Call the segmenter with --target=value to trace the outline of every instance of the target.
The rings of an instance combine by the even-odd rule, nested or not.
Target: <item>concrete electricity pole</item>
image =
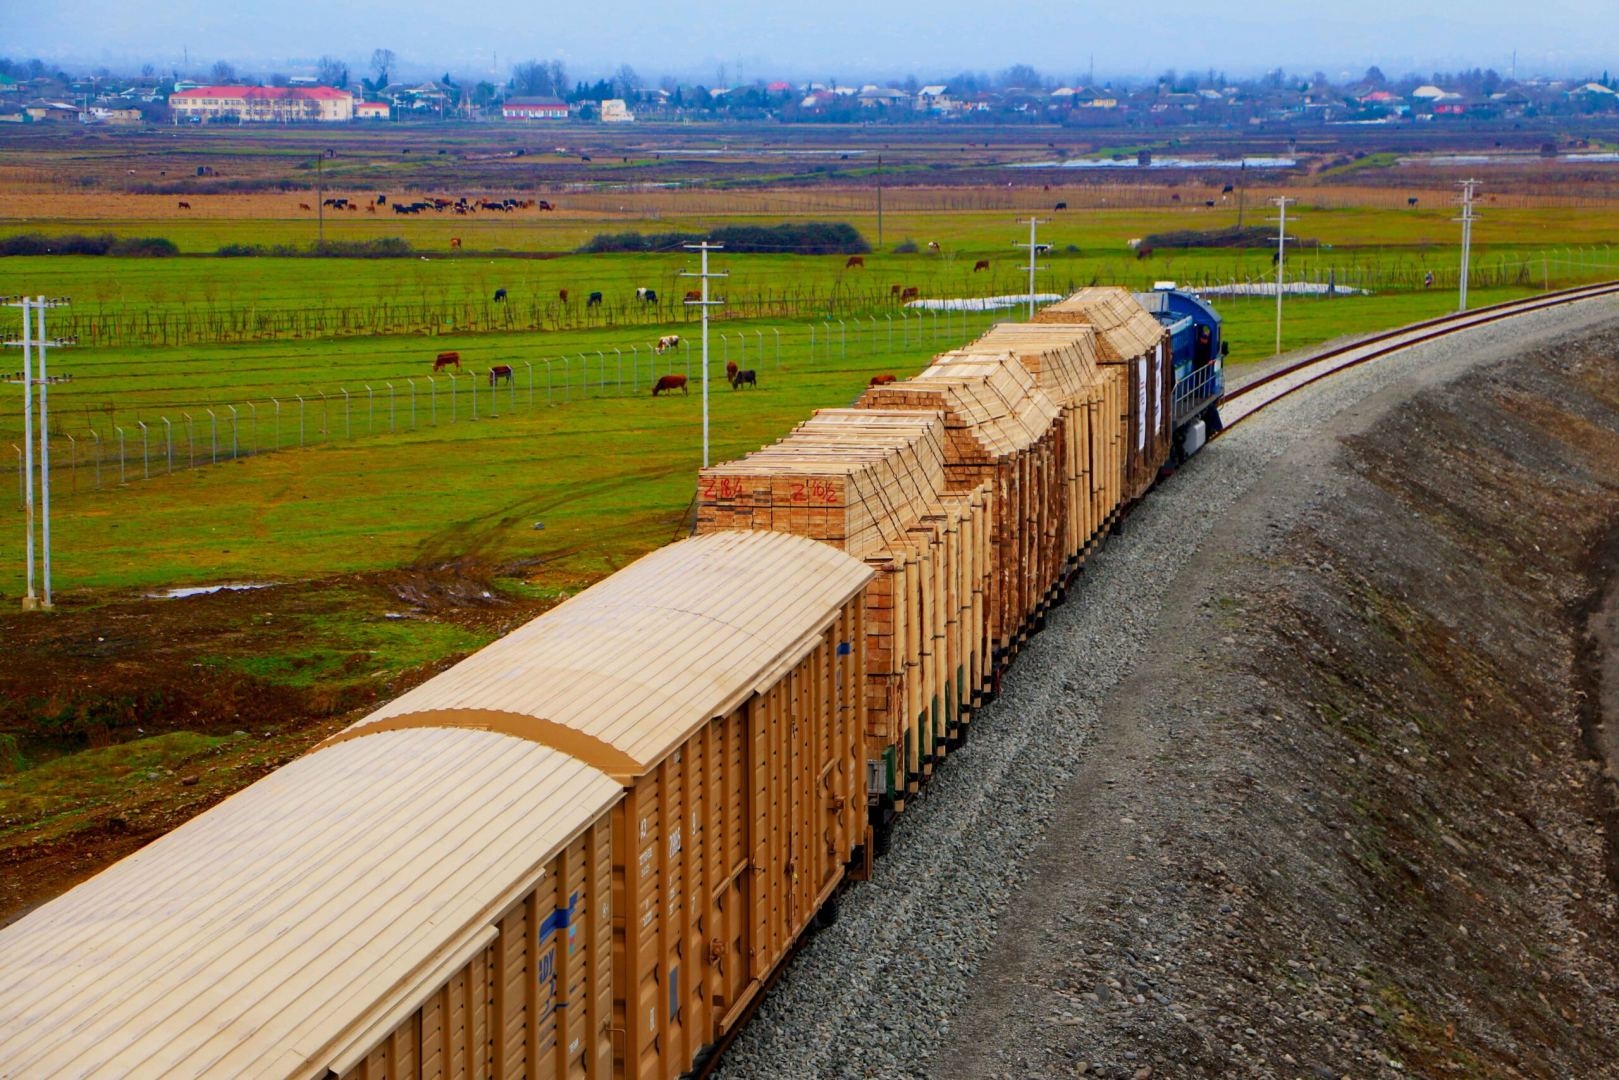
[[[728,272],[710,273],[708,269],[708,253],[712,250],[722,250],[723,246],[705,242],[682,245],[688,250],[701,251],[701,269],[699,273],[681,272],[680,277],[700,277],[702,297],[700,301],[685,300],[687,306],[701,306],[702,441],[702,466],[706,468],[709,464],[709,414],[708,391],[709,351],[709,307],[721,305],[725,301],[711,301],[709,297],[709,278],[727,278]]]
[[[72,341],[46,338],[45,308],[67,305],[68,299],[39,296],[33,300],[23,297],[4,298],[5,305],[22,309],[23,333],[21,339],[4,342],[7,347],[23,347],[24,370],[6,377],[4,381],[22,384],[24,388],[25,470],[24,498],[27,534],[25,547],[26,589],[22,604],[23,610],[52,609],[49,480],[49,441],[47,389],[50,384],[71,381],[71,376],[49,376],[47,370],[47,348],[71,345]],[[35,546],[33,426],[33,386],[39,386],[39,432],[43,571],[43,602],[34,592]],[[36,313],[37,325],[31,327],[30,312]],[[38,357],[38,374],[33,372],[33,360]]]
[[[1462,216],[1456,220],[1462,224],[1462,241],[1459,283],[1459,311],[1466,312],[1468,305],[1467,298],[1472,224],[1475,219],[1473,208],[1474,193],[1479,181],[1472,179],[1468,179],[1457,184],[1464,190],[1461,198]]]
[[[1285,244],[1287,239],[1286,230],[1286,206],[1297,200],[1282,196],[1271,200],[1279,209],[1277,240],[1276,273],[1276,315],[1275,352],[1278,356],[1281,351],[1282,329],[1282,301],[1285,276]]]
[[[1014,246],[1026,246],[1029,251],[1028,278],[1028,316],[1032,321],[1035,311],[1035,277],[1037,269],[1045,269],[1036,265],[1036,256],[1043,248],[1036,241],[1036,230],[1038,224],[1048,223],[1050,219],[1039,219],[1032,216],[1027,222],[1030,228],[1029,241],[1025,244],[1021,242],[1014,242]],[[1019,224],[1024,223],[1019,218]]]

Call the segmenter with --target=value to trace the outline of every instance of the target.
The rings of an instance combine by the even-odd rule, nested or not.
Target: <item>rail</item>
[[[1304,359],[1267,374],[1225,395],[1220,411],[1223,427],[1227,430],[1284,397],[1323,378],[1417,344],[1485,324],[1565,304],[1619,294],[1619,280],[1569,289],[1445,316],[1385,332]]]

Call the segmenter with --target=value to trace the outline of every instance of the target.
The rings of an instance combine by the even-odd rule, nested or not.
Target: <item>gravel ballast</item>
[[[1299,807],[1270,805],[1265,847],[1248,834],[1248,795],[1300,763],[1271,752],[1281,724],[1309,723],[1282,676],[1247,666],[1269,640],[1252,636],[1270,610],[1252,601],[1320,568],[1299,559],[1311,529],[1341,510],[1346,485],[1332,467],[1345,446],[1411,399],[1552,341],[1582,342],[1619,324],[1616,306],[1599,301],[1492,325],[1383,359],[1296,395],[1221,438],[1138,506],[1016,662],[999,699],[975,718],[970,743],[952,756],[902,818],[873,879],[846,892],[837,924],[818,933],[795,960],[721,1064],[720,1077],[1263,1076],[1410,1075],[1401,1017],[1438,1015],[1371,967],[1353,962],[1362,921],[1379,917],[1350,883],[1320,821],[1293,829]],[[1510,1075],[1524,1053],[1511,1035],[1461,1022],[1482,1048],[1454,1058],[1469,1074]],[[1286,801],[1335,798],[1289,780]],[[1319,912],[1328,930],[1286,908],[1300,904]]]

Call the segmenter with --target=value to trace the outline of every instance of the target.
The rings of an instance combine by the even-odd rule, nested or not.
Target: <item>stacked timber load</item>
[[[1097,357],[1100,364],[1124,366],[1128,373],[1128,412],[1125,418],[1127,437],[1125,473],[1125,498],[1132,501],[1146,492],[1169,457],[1173,438],[1171,408],[1173,373],[1167,331],[1124,287],[1096,287],[1083,289],[1064,300],[1041,309],[1034,317],[1035,324],[1081,324],[1091,326],[1096,333]]]
[[[1099,364],[1094,329],[1084,324],[998,324],[959,352],[963,354],[1012,353],[1034,377],[1038,385],[1062,405],[1066,447],[1068,495],[1064,549],[1071,572],[1097,544],[1114,518],[1122,499],[1125,433],[1117,421],[1129,392],[1123,367]]]
[[[993,546],[987,632],[993,645],[991,675],[1026,638],[1061,584],[1065,559],[1062,549],[1066,513],[1065,436],[1060,405],[1037,386],[1033,376],[1009,351],[1000,355],[940,354],[929,368],[913,379],[868,389],[856,404],[863,409],[928,411],[943,415],[946,433],[946,477],[949,490],[969,490],[989,481],[993,494]]]
[[[794,533],[831,544],[864,561],[877,575],[866,590],[867,676],[864,701],[868,797],[884,814],[899,810],[961,731],[975,702],[966,690],[980,686],[987,661],[983,616],[988,570],[988,487],[948,494],[945,476],[945,430],[942,418],[929,413],[826,410],[781,440],[744,458],[704,469],[699,478],[698,534],[742,529]]]

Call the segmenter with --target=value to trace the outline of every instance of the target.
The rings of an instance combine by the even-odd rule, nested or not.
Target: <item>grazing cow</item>
[[[1061,211],[1067,210],[1069,205],[1064,201],[1059,201],[1054,205],[1054,210]]]
[[[458,351],[446,351],[438,354],[434,362],[433,371],[437,372],[452,365],[459,371],[461,367],[461,361]]]
[[[462,244],[461,238],[457,237],[452,237],[450,241],[451,250],[458,250],[461,248]]]
[[[678,335],[665,335],[658,339],[655,349],[656,353],[661,354],[665,352],[678,347],[680,343],[680,339]]]
[[[1221,194],[1231,194],[1234,190],[1234,185],[1227,183],[1222,189]]]
[[[940,246],[938,242],[934,241],[929,241],[927,244],[927,248],[931,251],[936,253],[940,251]]]
[[[736,389],[746,385],[757,389],[756,371],[751,369],[740,369],[730,378],[732,388]]]
[[[902,291],[900,297],[902,302],[907,300],[919,298],[919,287],[905,287]]]
[[[569,291],[565,288],[561,288],[558,293],[559,299],[562,303],[567,303],[569,296]]]
[[[497,288],[493,295],[493,302],[504,302],[507,298],[507,290],[504,288]]]
[[[307,203],[300,203],[299,206],[300,210],[307,211],[313,210],[312,209],[311,205]]]
[[[684,296],[684,302],[690,303],[695,302],[701,302],[702,298],[702,294],[700,290],[688,290]]]
[[[656,397],[662,391],[672,392],[677,389],[684,394],[689,394],[686,375],[670,374],[660,377],[652,391],[652,396]]]
[[[897,284],[891,284],[890,291],[890,296],[898,296],[901,291],[901,285]]]
[[[187,210],[191,209],[191,204],[186,201],[179,201],[176,208]]]
[[[376,213],[376,206],[373,204],[367,204],[366,207],[367,212],[374,214]]]
[[[979,259],[975,264],[973,269],[974,273],[983,270],[988,270],[990,266],[989,260],[985,259]]]
[[[542,199],[538,201],[538,209],[542,211],[553,211],[555,208],[551,202]]]
[[[1127,248],[1133,251],[1139,250],[1143,243],[1143,238],[1132,238],[1127,241]]]
[[[587,307],[591,307],[600,306],[603,301],[603,294],[598,291],[592,291],[587,298]]]
[[[648,288],[637,288],[637,298],[646,303],[657,303],[657,295],[654,289]]]
[[[1172,193],[1170,197],[1171,201],[1175,203],[1181,202],[1179,193]]]
[[[895,375],[886,373],[873,376],[867,386],[874,387],[893,383],[897,380]]]
[[[733,361],[727,361],[725,365],[726,377],[728,382],[734,379],[738,369],[738,365]]]
[[[1419,201],[1418,197],[1408,197],[1407,203],[1409,208],[1417,206]]]
[[[387,196],[384,194],[379,194],[376,198],[375,205],[387,205]]]
[[[1213,208],[1216,204],[1214,200],[1205,200],[1204,205],[1209,208]]]
[[[513,368],[509,365],[495,365],[489,371],[489,383],[491,387],[498,385],[502,380],[510,386],[513,382]]]
[[[852,255],[847,258],[844,269],[857,268],[864,268],[865,264],[862,256],[856,255]]]
[[[1151,246],[1143,244],[1136,249],[1136,256],[1139,261],[1151,257],[1153,250]]]

